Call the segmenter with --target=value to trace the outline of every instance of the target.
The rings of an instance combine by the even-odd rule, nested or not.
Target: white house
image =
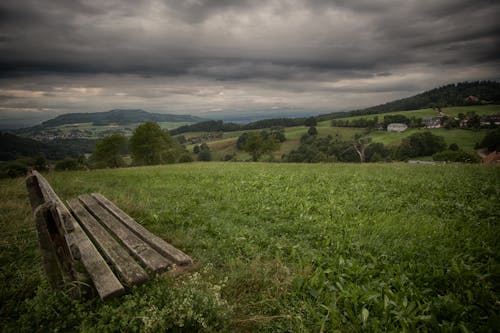
[[[387,126],[387,131],[390,132],[403,132],[409,127],[405,124],[401,123],[392,123]]]

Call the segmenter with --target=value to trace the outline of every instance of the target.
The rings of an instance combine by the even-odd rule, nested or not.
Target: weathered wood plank
[[[92,281],[101,299],[106,300],[122,294],[124,293],[124,288],[119,281],[110,268],[89,239],[84,233],[80,226],[75,227],[75,231],[67,235],[67,239],[70,240],[73,245],[71,249],[73,255],[81,261]]]
[[[34,214],[35,218],[36,227],[43,266],[50,286],[54,289],[61,287],[64,282],[62,272],[59,265],[57,253],[49,232],[47,225],[48,214],[50,214],[50,208],[54,204],[50,202],[48,203],[42,204],[35,208]]]
[[[134,259],[81,204],[77,199],[73,199],[67,202],[68,206],[89,236],[93,239],[95,244],[101,249],[104,255],[116,268],[119,274],[128,286],[136,285],[146,281],[149,277],[148,275],[144,270]]]
[[[38,202],[47,202],[55,205],[50,209],[53,219],[60,219],[59,226],[66,230],[64,237],[69,251],[73,259],[81,261],[87,272],[92,280],[97,291],[101,299],[105,300],[120,294],[124,293],[124,288],[109,267],[90,240],[79,225],[74,219],[47,181],[37,172],[33,170],[32,174],[35,178],[38,189],[30,191],[30,201],[32,196],[40,196],[32,201],[32,205]]]
[[[137,236],[97,202],[91,195],[86,194],[79,196],[79,199],[83,204],[92,214],[96,218],[121,240],[122,243],[129,249],[131,253],[147,267],[154,272],[158,272],[166,269],[171,265],[171,261],[161,255],[145,242]]]
[[[152,233],[139,224],[128,215],[101,194],[97,193],[93,193],[92,196],[105,208],[115,217],[125,225],[143,240],[153,247],[157,251],[173,262],[178,265],[188,265],[192,263],[192,259],[186,254]]]

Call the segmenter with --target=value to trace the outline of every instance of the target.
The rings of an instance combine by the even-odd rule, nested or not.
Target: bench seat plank
[[[149,231],[139,224],[128,215],[101,194],[97,193],[92,193],[92,197],[96,200],[114,216],[143,240],[153,247],[158,252],[176,264],[182,266],[192,264],[192,259],[183,252]]]
[[[137,285],[144,282],[150,278],[144,270],[132,257],[106,230],[84,207],[77,199],[73,199],[67,202],[69,207],[85,231],[89,235],[102,251],[103,255],[112,263],[127,286]]]
[[[88,210],[122,242],[138,260],[144,264],[148,268],[154,272],[159,272],[167,269],[171,265],[171,261],[161,255],[126,227],[110,213],[105,209],[89,194],[79,196],[79,199],[85,207]]]

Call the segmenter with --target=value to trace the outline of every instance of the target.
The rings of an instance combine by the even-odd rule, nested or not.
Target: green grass
[[[403,139],[413,134],[424,131],[429,131],[434,134],[443,137],[447,145],[455,143],[462,149],[467,151],[474,152],[476,144],[481,142],[488,130],[484,129],[479,131],[460,129],[453,129],[449,130],[442,128],[438,129],[409,129],[401,133],[388,132],[384,131],[373,131],[368,136],[372,138],[373,142],[380,142],[385,145],[394,146],[400,144]]]
[[[126,296],[104,303],[95,298],[74,300],[63,293],[50,291],[41,268],[36,235],[23,179],[1,180],[0,222],[1,294],[0,325],[4,331],[164,331],[170,329],[177,331],[277,332],[392,331],[499,331],[500,265],[500,167],[478,165],[328,164],[305,165],[250,163],[195,163],[181,165],[75,172],[50,173],[46,177],[64,200],[83,193],[100,192],[153,232],[191,255],[196,262],[193,268],[180,274],[166,273],[143,285],[129,290]]]

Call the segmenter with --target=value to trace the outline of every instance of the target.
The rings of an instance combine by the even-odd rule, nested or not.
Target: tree
[[[267,132],[263,131],[259,134],[254,132],[248,134],[246,141],[243,145],[243,150],[251,154],[253,161],[258,161],[259,158],[264,154],[270,153],[278,149],[279,149],[279,142],[273,135],[269,135]]]
[[[209,146],[205,143],[203,143],[202,145],[201,143],[200,149],[198,155],[198,161],[211,161],[212,158]]]
[[[362,163],[366,161],[365,150],[367,146],[371,141],[371,138],[368,137],[366,138],[361,137],[361,135],[357,134],[354,136],[353,147],[358,155],[359,155],[360,161]]]
[[[101,141],[97,143],[94,152],[92,156],[94,162],[94,166],[98,168],[106,168],[104,167],[114,168],[121,167],[125,165],[122,155],[126,152],[127,146],[127,139],[123,135],[117,134],[113,134],[106,137]]]
[[[491,130],[487,132],[485,136],[479,145],[479,147],[484,148],[488,148],[486,149],[490,152],[495,151],[500,151],[500,129],[494,129],[496,130]]]
[[[193,152],[194,154],[198,154],[200,151],[200,147],[199,145],[195,145],[193,148]]]
[[[179,149],[177,145],[169,134],[161,129],[157,123],[153,122],[148,122],[140,125],[135,129],[129,143],[132,157],[134,164],[139,165],[151,165],[167,163],[174,163],[179,153]]]
[[[244,150],[244,147],[248,139],[249,134],[247,132],[243,132],[238,138],[236,145],[238,150]]]
[[[438,152],[445,150],[447,146],[446,145],[443,137],[435,135],[428,131],[424,132],[416,133],[404,139],[401,144],[397,149],[395,153],[397,158],[403,159],[420,156],[430,156]]]
[[[271,126],[271,130],[270,135],[274,136],[280,143],[286,141],[285,132],[285,131],[284,127],[276,126],[272,127]]]
[[[316,128],[317,127],[312,126],[308,128],[307,134],[310,136],[314,136],[318,134],[318,132]]]
[[[310,117],[306,119],[304,124],[306,125],[304,126],[310,127],[315,126],[317,125],[317,121],[315,117]]]
[[[388,159],[391,153],[391,150],[384,145],[383,143],[375,142],[376,143],[371,143],[366,147],[365,152],[365,157],[367,162],[379,162]]]

